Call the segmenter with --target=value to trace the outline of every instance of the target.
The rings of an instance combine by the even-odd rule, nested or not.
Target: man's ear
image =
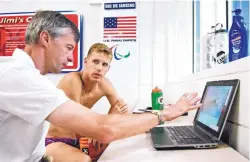
[[[47,47],[49,43],[50,39],[49,41],[49,36],[48,32],[44,31],[43,30],[40,34],[40,42],[43,46]]]
[[[88,61],[86,56],[84,59],[84,63],[86,66],[87,61]]]

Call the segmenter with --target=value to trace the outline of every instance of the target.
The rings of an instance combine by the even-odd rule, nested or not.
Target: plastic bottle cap
[[[239,15],[240,15],[242,10],[240,9],[236,9],[233,11],[231,11],[236,13],[234,14],[238,16]]]
[[[152,92],[161,92],[163,91],[159,88],[158,87],[157,85],[153,90],[152,88]]]

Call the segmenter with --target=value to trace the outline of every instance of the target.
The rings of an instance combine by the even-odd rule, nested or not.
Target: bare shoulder
[[[105,89],[105,88],[109,88],[111,86],[112,87],[113,86],[110,80],[109,79],[105,77],[106,78],[102,78],[104,79],[99,83],[100,88]]]
[[[82,84],[82,83],[79,72],[70,72],[72,73],[65,74],[61,80],[60,80],[58,84],[58,88],[63,87],[69,85],[67,86],[79,85],[77,84]]]
[[[58,84],[57,86],[58,88],[63,90],[66,95],[73,100],[77,102],[78,102],[79,97],[81,93],[82,87],[82,81],[80,76],[81,76],[79,72],[70,72],[72,73],[65,74]]]
[[[114,94],[116,93],[112,83],[108,78],[104,78],[99,84],[100,88],[104,93],[105,94],[107,95]]]

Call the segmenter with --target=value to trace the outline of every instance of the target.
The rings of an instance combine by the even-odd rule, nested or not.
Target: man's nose
[[[99,63],[96,67],[97,70],[100,71],[102,70],[102,65],[100,64]]]
[[[68,62],[73,62],[74,61],[73,52],[69,52],[67,59]]]

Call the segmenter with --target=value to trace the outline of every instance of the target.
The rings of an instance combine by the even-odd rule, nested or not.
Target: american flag
[[[136,16],[123,16],[125,17],[119,16],[121,17],[104,17],[104,23],[103,38],[136,38]]]

